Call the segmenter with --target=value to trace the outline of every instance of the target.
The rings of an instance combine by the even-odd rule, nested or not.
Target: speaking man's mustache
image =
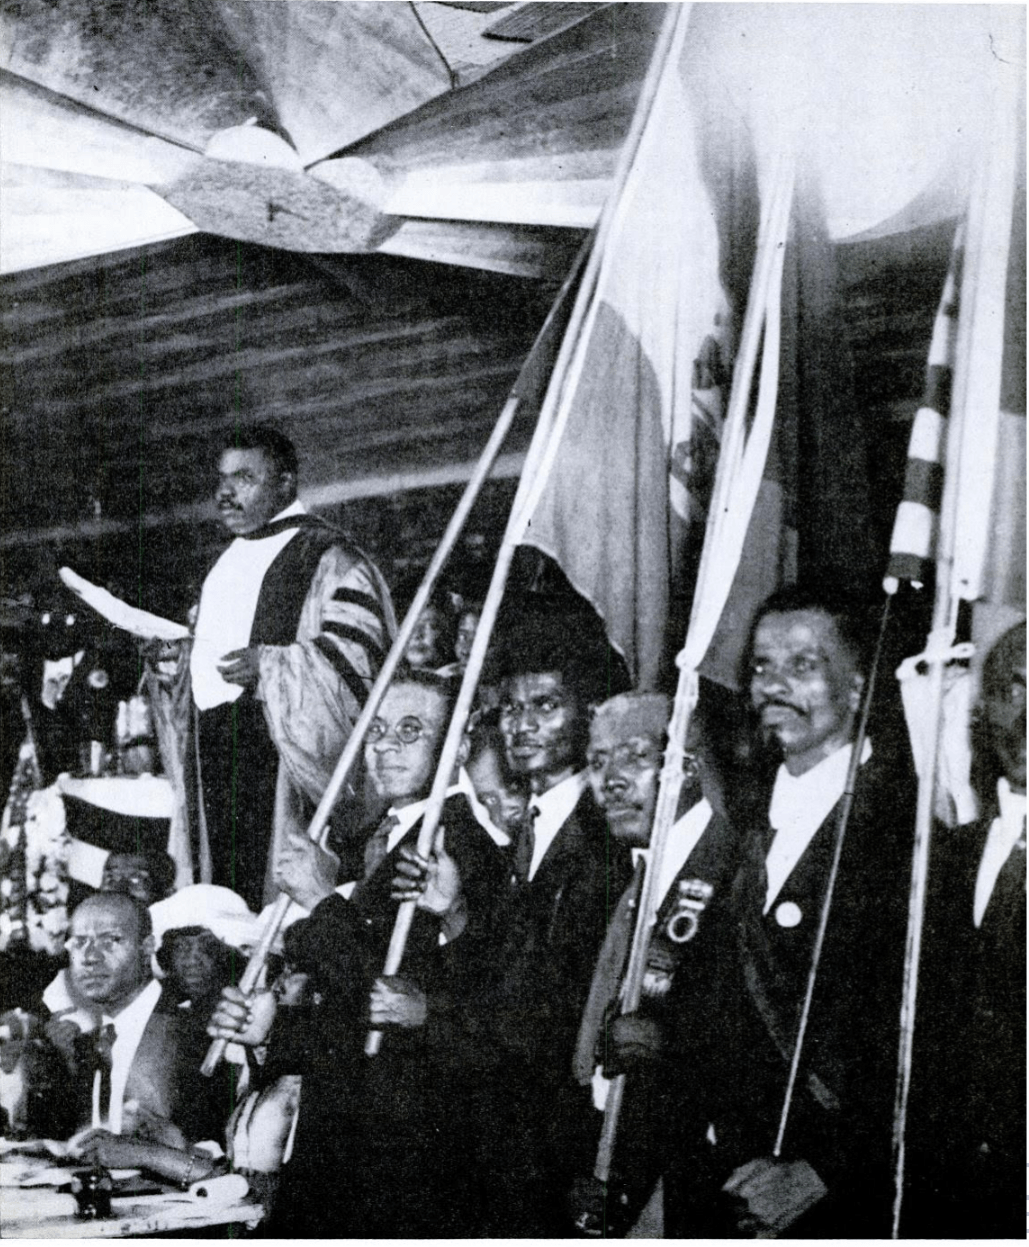
[[[771,697],[762,699],[757,708],[758,712],[770,707],[775,707],[784,708],[793,712],[799,715],[806,715],[806,710],[799,706],[785,699]]]

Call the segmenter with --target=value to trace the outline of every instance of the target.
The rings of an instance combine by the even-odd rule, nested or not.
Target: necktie
[[[388,843],[391,832],[400,824],[397,815],[389,814],[381,820],[367,842],[364,851],[364,876],[365,882],[371,878],[388,854]]]
[[[535,844],[534,823],[540,812],[538,806],[534,803],[529,806],[522,824],[515,848],[514,861],[514,878],[517,883],[526,883],[529,877]]]
[[[94,1126],[109,1118],[112,1085],[113,1047],[117,1035],[113,1023],[108,1023],[97,1028],[93,1033],[91,1049],[94,1073],[94,1086],[93,1121]]]
[[[596,1065],[602,1062],[600,1039],[620,991],[636,924],[636,914],[646,869],[642,856],[636,862],[633,878],[616,905],[598,957],[582,1019],[573,1062],[573,1073],[580,1085],[587,1086],[590,1082]]]

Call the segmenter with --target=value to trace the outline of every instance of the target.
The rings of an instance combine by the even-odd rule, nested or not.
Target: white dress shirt
[[[498,830],[490,821],[488,813],[475,796],[470,778],[462,766],[459,770],[457,781],[449,786],[446,792],[446,800],[460,793],[467,798],[474,817],[486,833],[501,847],[510,843],[510,838],[503,832]],[[390,830],[386,847],[386,856],[391,853],[423,815],[430,801],[426,798],[398,808],[391,806],[383,817],[395,818],[396,823]],[[346,899],[350,899],[358,881],[350,880],[336,887],[335,891]],[[445,824],[442,844],[445,848]]]
[[[821,826],[843,794],[851,757],[851,745],[847,743],[802,775],[791,776],[783,763],[777,773],[769,811],[769,822],[775,833],[766,860],[768,887],[763,913],[767,914],[789,877]],[[871,741],[866,738],[861,760],[863,766],[872,755]]]
[[[544,793],[533,797],[530,805],[537,811],[533,827],[533,853],[527,877],[529,881],[533,879],[544,857],[581,797],[587,783],[587,776],[585,770],[572,775]]]
[[[663,904],[677,876],[709,825],[713,812],[711,805],[706,798],[701,798],[671,828],[665,846],[657,888],[658,905]],[[650,849],[633,848],[631,852],[634,866],[641,857],[649,861]]]
[[[115,1134],[121,1133],[125,1091],[130,1070],[143,1034],[161,995],[161,984],[156,980],[152,980],[122,1011],[115,1015],[103,1014],[102,1025],[113,1024],[115,1028],[115,1040],[112,1046],[111,1095],[107,1110],[108,1128]],[[97,1071],[94,1077],[93,1092],[94,1117],[104,1115],[99,1102],[101,1073]]]
[[[221,555],[206,578],[202,588],[190,660],[192,688],[195,703],[201,711],[235,701],[244,691],[243,687],[224,680],[217,666],[226,653],[248,647],[260,592],[266,573],[277,556],[297,534],[300,529],[293,527],[275,535],[258,539],[236,538]],[[307,513],[298,499],[268,522]]]
[[[997,788],[1000,813],[990,826],[977,874],[973,915],[975,927],[980,927],[1000,873],[1012,852],[1025,833],[1027,801],[1026,794],[1013,792],[1005,778],[1000,778]]]

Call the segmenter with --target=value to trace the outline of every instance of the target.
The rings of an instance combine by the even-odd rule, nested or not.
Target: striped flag
[[[634,159],[616,203],[593,295],[559,398],[555,418],[561,441],[551,472],[533,502],[523,541],[554,557],[575,589],[595,607],[637,685],[655,688],[682,639],[690,587],[690,549],[699,550],[720,444],[724,397],[731,379],[733,315],[722,281],[722,236],[735,237],[728,215],[737,208],[730,179],[716,185],[689,84],[696,78],[686,37],[689,6],[681,6]]]
[[[943,483],[943,472],[958,321],[958,304],[963,256],[963,230],[960,226],[956,232],[950,265],[934,325],[929,354],[924,399],[916,414],[911,434],[902,500],[899,504],[890,543],[890,555],[883,586],[888,594],[896,593],[901,581],[911,582],[916,588],[922,587],[935,558]]]

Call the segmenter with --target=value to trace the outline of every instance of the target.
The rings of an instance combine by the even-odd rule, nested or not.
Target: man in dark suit
[[[579,1230],[591,1236],[621,1237],[636,1219],[671,1156],[681,1148],[675,1033],[667,1009],[671,985],[689,947],[704,925],[710,904],[734,876],[734,829],[712,804],[721,803],[709,753],[704,748],[698,710],[694,713],[684,756],[679,815],[668,832],[661,856],[657,886],[657,914],[650,941],[639,1011],[620,1014],[619,1001],[645,872],[652,864],[651,833],[672,705],[667,695],[632,692],[614,697],[596,708],[591,720],[587,756],[590,786],[615,840],[631,849],[635,875],[616,905],[596,966],[582,1022],[575,1060],[576,1077],[585,1085],[592,1085],[596,1109],[605,1111],[611,1077],[627,1074],[611,1180],[605,1186],[586,1174],[576,1183],[572,1211]]]
[[[280,881],[302,904],[315,904],[310,918],[291,928],[290,957],[296,969],[309,975],[309,989],[322,1003],[277,1011],[270,993],[248,1000],[228,987],[213,1020],[211,1034],[253,1044],[269,1039],[268,1078],[299,1073],[303,1078],[300,1113],[293,1155],[283,1172],[273,1227],[287,1237],[476,1237],[481,1228],[474,1172],[476,1125],[469,1107],[478,1069],[476,1020],[490,947],[492,903],[506,876],[506,861],[493,830],[477,820],[465,795],[454,786],[444,807],[440,837],[428,863],[414,849],[450,715],[453,693],[447,682],[424,672],[401,676],[387,692],[366,738],[365,761],[377,794],[389,805],[385,816],[341,862],[336,855],[299,841],[280,865]],[[399,976],[381,974],[399,899],[419,901]],[[384,1031],[382,1051],[373,1058],[363,1054],[369,1027]]]
[[[781,758],[771,789],[755,786],[752,812],[743,820],[739,870],[691,951],[691,967],[673,983],[684,1086],[682,1113],[694,1119],[693,1145],[665,1176],[666,1232],[728,1237],[744,1233],[839,1237],[883,1236],[889,1232],[891,1123],[914,804],[914,777],[882,739],[866,741],[839,863],[796,1081],[779,1155],[773,1158],[838,832],[838,822],[871,648],[861,608],[820,589],[798,587],[775,594],[758,611],[749,649],[749,694],[763,743]]]
[[[1025,1163],[1026,1069],[1026,624],[1008,630],[991,649],[983,664],[976,761],[988,786],[983,816],[975,825],[934,829],[915,1038],[915,1058],[909,1114],[909,1156],[902,1228],[906,1236],[935,1237],[1015,1238],[1024,1236],[1023,1203]]]
[[[596,1126],[588,1092],[572,1076],[572,1061],[580,1018],[611,907],[627,883],[631,870],[627,849],[612,841],[589,788],[585,767],[589,704],[606,696],[607,663],[602,648],[587,641],[582,629],[566,618],[525,613],[505,636],[499,662],[501,685],[500,725],[509,767],[531,786],[530,816],[517,843],[507,896],[497,919],[503,933],[494,968],[489,1046],[497,1062],[488,1113],[493,1132],[487,1160],[492,1200],[489,1232],[507,1237],[550,1237],[567,1229],[565,1202],[569,1183],[595,1145]]]
[[[160,1009],[161,984],[151,976],[150,959],[154,949],[149,910],[135,898],[122,893],[99,893],[82,902],[72,915],[67,943],[72,996],[84,1005],[65,1015],[57,1015],[47,1027],[48,1039],[62,1055],[71,1082],[52,1107],[57,1138],[91,1125],[113,1136],[136,1134],[179,1149],[195,1141],[221,1138],[232,1107],[230,1086],[221,1080],[198,1080],[197,1071],[205,1050],[206,1037],[187,1015]]]

